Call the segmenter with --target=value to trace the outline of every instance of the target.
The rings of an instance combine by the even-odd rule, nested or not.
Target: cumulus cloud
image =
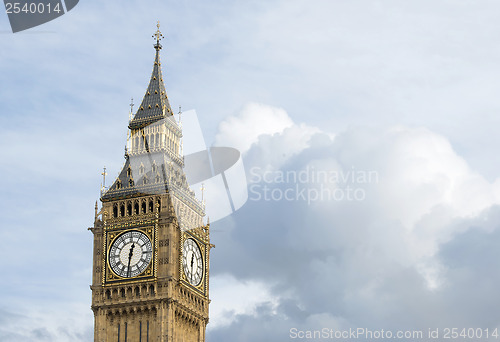
[[[229,323],[211,329],[211,338],[224,336],[233,337],[239,332],[239,340],[289,340],[288,329],[294,326],[311,329],[324,326],[342,328],[364,326],[373,328],[422,329],[454,323],[478,322],[469,310],[460,310],[456,302],[464,293],[477,299],[477,303],[467,302],[472,307],[481,307],[483,315],[490,313],[487,295],[471,290],[470,285],[478,275],[476,268],[484,260],[482,255],[497,257],[498,253],[487,239],[497,239],[497,226],[491,221],[497,214],[499,201],[498,182],[491,183],[471,169],[446,138],[426,128],[401,126],[387,127],[353,126],[334,135],[316,128],[302,129],[302,125],[293,123],[288,128],[268,134],[260,133],[247,152],[244,160],[249,176],[249,202],[231,217],[217,225],[225,232],[213,235],[218,248],[213,257],[214,271],[232,275],[239,281],[251,281],[272,284],[268,289],[274,297],[274,305],[255,299],[254,305],[261,308],[258,315],[242,311]],[[468,250],[485,249],[473,265],[463,258],[455,266],[450,256],[459,252],[457,245]],[[361,191],[361,198],[347,198],[347,188]],[[486,288],[500,285],[498,277],[488,277]],[[272,322],[273,329],[254,330],[256,326],[266,326],[265,322]],[[284,153],[288,142],[295,142],[293,153]],[[479,237],[470,242],[464,237],[469,234]],[[454,310],[453,318],[441,318]],[[225,139],[222,130],[218,136],[221,141]],[[225,122],[239,122],[240,117]],[[373,178],[360,176],[375,173]],[[342,192],[344,197],[332,196]],[[489,326],[496,322],[489,318]],[[240,135],[240,141],[249,141]]]
[[[223,326],[231,325],[238,316],[245,315],[256,316],[258,307],[262,305],[276,305],[276,299],[271,293],[269,284],[257,281],[241,281],[229,274],[223,274],[212,277],[210,281],[212,290],[211,293],[211,298],[214,303],[210,308],[210,318],[211,324],[207,327],[211,330]]]
[[[219,124],[219,132],[216,137],[215,141],[215,145],[224,146],[230,146],[238,149],[242,152],[246,151],[257,141],[259,136],[263,134],[267,134],[271,135],[275,133],[280,133],[286,128],[292,126],[292,121],[284,109],[274,107],[257,103],[248,103],[241,111],[238,116],[231,116]]]

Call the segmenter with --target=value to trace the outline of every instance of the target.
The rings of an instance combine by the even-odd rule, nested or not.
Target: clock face
[[[191,285],[196,286],[200,284],[202,279],[203,273],[203,261],[200,249],[197,243],[192,239],[190,238],[184,241],[183,248],[183,257],[182,259],[184,272],[188,280]]]
[[[152,244],[147,235],[139,231],[130,231],[119,235],[113,242],[109,254],[109,264],[114,273],[120,277],[129,278],[139,275],[145,270],[150,263],[152,258]]]

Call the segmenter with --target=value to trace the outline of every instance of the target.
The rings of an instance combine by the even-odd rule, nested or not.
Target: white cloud
[[[280,133],[288,127],[292,126],[292,121],[284,109],[273,107],[267,105],[256,103],[248,103],[237,116],[230,116],[220,123],[219,128],[219,132],[216,137],[215,145],[222,146],[228,146],[237,148],[243,153],[247,151],[253,143],[257,142],[259,136],[263,134],[271,135],[276,133]]]
[[[378,176],[374,182],[354,184],[366,192],[366,198],[362,201],[317,200],[309,204],[302,200],[250,201],[234,218],[232,238],[246,248],[240,252],[246,255],[260,255],[257,261],[238,256],[226,264],[225,272],[231,271],[231,264],[249,268],[243,279],[259,279],[277,282],[276,288],[285,289],[291,293],[297,307],[304,312],[303,320],[293,322],[314,326],[324,317],[348,326],[359,324],[388,324],[395,327],[403,323],[396,319],[384,323],[383,318],[396,317],[408,309],[408,317],[419,317],[426,304],[441,312],[447,312],[440,302],[433,302],[433,296],[444,296],[445,291],[468,291],[466,283],[451,283],[456,275],[440,256],[441,248],[470,230],[494,231],[490,224],[484,227],[482,222],[472,225],[468,221],[483,222],[480,218],[490,209],[499,203],[498,182],[491,183],[471,168],[445,137],[424,127],[392,126],[353,126],[336,134],[326,133],[317,128],[301,129],[302,124],[294,124],[279,133],[261,134],[244,157],[247,170],[255,167],[280,173],[295,172],[308,168],[318,171],[376,171]],[[264,184],[280,192],[298,185],[308,188],[320,187],[319,183],[281,182]],[[283,154],[287,142],[304,141],[289,149],[295,152]],[[234,327],[249,323],[251,314],[240,318]],[[421,319],[413,323],[413,327],[430,324],[429,320]],[[277,291],[272,290],[279,305],[285,301]],[[345,185],[325,182],[325,186],[334,189]],[[417,306],[409,300],[415,296],[420,302]],[[466,320],[470,318],[465,312],[459,319]]]
[[[241,281],[229,274],[221,274],[211,277],[211,289],[210,322],[209,329],[213,329],[232,324],[237,315],[256,315],[256,308],[260,305],[269,303],[274,306],[277,304],[278,300],[271,292],[269,284],[264,282],[251,280],[247,281]]]
[[[407,228],[413,227],[422,216],[429,213],[435,208],[441,205],[447,207],[452,211],[451,215],[461,217],[474,216],[495,202],[497,197],[493,188],[483,177],[470,169],[465,160],[454,151],[447,139],[425,128],[398,127],[385,131],[381,146],[387,155],[386,163],[383,167],[385,185],[384,194],[388,201],[385,207],[394,209],[391,213],[395,219],[401,220]]]
[[[499,203],[500,194],[495,185],[489,182],[469,167],[463,158],[454,151],[447,139],[425,128],[396,127],[384,130],[378,134],[380,140],[373,147],[372,151],[376,154],[372,159],[372,166],[379,171],[380,179],[377,189],[377,202],[376,207],[379,215],[387,220],[393,220],[401,224],[399,237],[386,236],[390,244],[383,243],[382,246],[394,248],[392,243],[403,244],[406,249],[399,255],[400,261],[408,265],[415,265],[431,287],[438,287],[443,268],[432,259],[439,250],[439,246],[463,231],[464,227],[453,225],[456,221],[477,216],[490,207]],[[360,158],[370,159],[370,155],[361,155]]]

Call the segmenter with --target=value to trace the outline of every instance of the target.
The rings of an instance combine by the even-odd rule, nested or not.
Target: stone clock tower
[[[92,307],[95,319],[94,342],[177,342],[181,341],[192,342],[205,341],[205,332],[208,321],[209,259],[210,248],[209,225],[203,223],[204,205],[196,199],[186,180],[182,150],[182,131],[172,112],[163,82],[160,59],[161,35],[159,28],[154,36],[156,54],[151,78],[143,100],[129,124],[129,134],[125,156],[126,161],[118,177],[108,189],[103,189],[101,196],[102,207],[99,211],[97,204],[94,225],[91,229],[93,236],[93,256]]]

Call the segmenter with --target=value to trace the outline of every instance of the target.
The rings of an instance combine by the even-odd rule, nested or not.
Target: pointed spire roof
[[[142,101],[129,125],[129,129],[138,129],[157,121],[173,115],[168,99],[162,76],[160,57],[160,51],[162,47],[160,41],[163,37],[159,29],[159,21],[157,25],[157,30],[153,37],[156,38],[156,43],[154,46],[156,53],[153,69],[148,87]]]

